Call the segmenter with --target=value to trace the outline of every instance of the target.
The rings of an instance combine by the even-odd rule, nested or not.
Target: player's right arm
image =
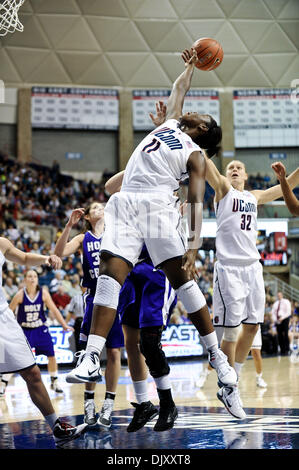
[[[23,289],[20,289],[15,295],[12,299],[9,305],[9,308],[15,313],[18,306],[18,305],[22,304],[23,300],[24,293]]]
[[[105,190],[111,195],[115,193],[120,191],[122,184],[125,171],[125,170],[122,171],[114,175],[106,182],[105,186]]]
[[[182,114],[183,107],[185,95],[189,91],[193,74],[195,64],[198,59],[197,54],[195,50],[187,51],[189,50],[183,50],[182,57],[185,63],[185,69],[183,73],[176,79],[173,85],[171,93],[167,103],[166,120],[170,119],[174,119],[178,120]]]
[[[26,253],[14,247],[14,245],[7,239],[3,237],[0,237],[0,249],[7,260],[11,261],[18,264],[23,265],[27,267],[35,266],[39,266],[45,264],[50,266],[54,269],[58,269],[62,266],[62,262],[60,258],[55,255],[46,256],[34,253]]]
[[[84,234],[80,234],[75,236],[72,240],[68,242],[69,237],[73,226],[77,224],[82,216],[83,216],[85,212],[83,208],[79,208],[74,210],[73,210],[67,223],[61,235],[57,241],[54,250],[54,254],[60,257],[65,257],[75,253],[82,247],[83,237],[84,239]]]

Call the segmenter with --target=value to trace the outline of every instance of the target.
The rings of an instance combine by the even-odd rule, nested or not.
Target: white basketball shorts
[[[133,266],[135,265],[141,252],[143,244],[145,243],[154,266],[157,267],[164,261],[179,256],[183,256],[186,251],[186,241],[177,204],[178,199],[171,195],[164,193],[155,193],[151,192],[143,193],[120,192],[113,195],[109,200],[105,208],[105,226],[104,233],[101,245],[101,252],[107,252],[124,259]]]
[[[35,364],[35,360],[34,356],[21,327],[18,323],[12,311],[8,308],[0,313],[0,373],[16,372],[31,366]]]
[[[223,265],[220,261],[216,261],[214,269],[213,296],[213,320],[214,326],[236,327],[242,323],[251,324],[263,323],[264,319],[265,303],[265,295],[262,266],[259,261],[246,266]]]

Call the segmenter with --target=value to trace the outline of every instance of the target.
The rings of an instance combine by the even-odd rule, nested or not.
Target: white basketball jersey
[[[257,200],[249,191],[239,191],[231,187],[228,193],[217,203],[215,203],[215,210],[217,223],[216,242],[216,255],[218,260],[227,264],[246,265],[261,258],[256,246],[257,234]]]
[[[200,147],[192,141],[190,137],[179,129],[177,120],[173,119],[169,119],[145,137],[137,147],[130,158],[125,170],[121,191],[146,192],[172,192],[178,190],[180,181],[188,177],[187,166],[187,162],[191,153],[195,151],[201,151]]]
[[[7,302],[5,294],[3,290],[2,283],[2,269],[3,265],[6,261],[6,260],[2,252],[0,250],[0,313],[8,308],[8,302]]]

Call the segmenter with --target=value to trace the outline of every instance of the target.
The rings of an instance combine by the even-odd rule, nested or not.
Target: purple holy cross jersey
[[[26,291],[24,287],[24,295],[22,304],[19,305],[18,309],[17,320],[20,325],[24,328],[36,328],[42,326],[46,322],[46,318],[44,310],[44,305],[42,297],[42,289],[39,289],[34,299],[32,301]]]
[[[98,238],[89,231],[85,233],[83,241],[83,275],[82,286],[90,289],[90,292],[94,294],[96,290],[97,280],[99,276],[100,254],[99,252],[101,244],[102,236]]]

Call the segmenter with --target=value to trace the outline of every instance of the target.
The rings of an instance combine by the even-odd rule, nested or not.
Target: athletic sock
[[[95,352],[100,356],[104,346],[106,342],[106,338],[97,335],[91,334],[88,336],[88,340],[86,350],[86,354],[90,354],[91,352]]]
[[[154,378],[154,380],[156,384],[157,389],[164,390],[172,389],[171,388],[170,380],[169,378],[169,374],[156,378]]]
[[[89,391],[85,390],[84,395],[84,401],[89,400],[94,400],[95,392],[93,391]]]
[[[207,335],[203,336],[201,336],[201,338],[207,350],[212,352],[213,351],[217,351],[215,350],[219,349],[218,344],[218,339],[215,331],[213,331],[213,332]]]
[[[56,422],[58,419],[56,413],[54,413],[49,415],[48,415],[44,417],[46,421],[51,428],[53,431],[53,429],[55,426]]]
[[[237,374],[239,380],[240,377],[241,371],[241,370],[244,364],[245,363],[239,363],[235,362],[234,367],[235,370]]]
[[[136,400],[138,404],[149,401],[148,392],[147,379],[139,381],[131,381],[133,382],[133,386],[135,393]]]
[[[106,391],[105,396],[105,400],[108,399],[112,400],[114,401],[115,399],[116,393],[112,392]]]

